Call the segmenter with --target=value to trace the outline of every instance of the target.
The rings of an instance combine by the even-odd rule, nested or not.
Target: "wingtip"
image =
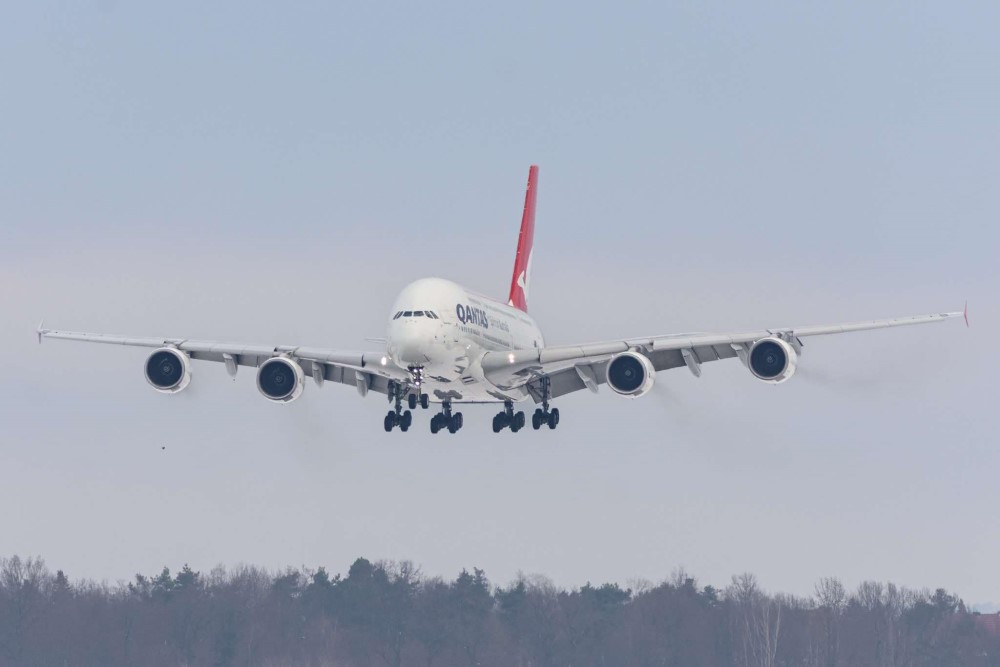
[[[963,317],[966,325],[968,329],[970,326],[968,314],[968,301],[966,300],[963,311]]]
[[[43,327],[44,327],[44,320],[42,320],[36,329],[36,333],[38,342],[38,344],[41,344],[43,336],[46,331]]]

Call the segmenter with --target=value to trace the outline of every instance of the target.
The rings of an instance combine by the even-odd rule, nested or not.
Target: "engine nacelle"
[[[190,359],[187,354],[171,347],[165,347],[154,350],[147,359],[144,369],[145,379],[156,390],[163,393],[178,393],[187,387],[191,379]]]
[[[777,338],[765,338],[757,341],[750,348],[747,360],[750,371],[757,378],[763,381],[776,384],[790,379],[796,370],[798,355],[794,349],[787,341]]]
[[[629,351],[615,355],[607,364],[607,383],[614,392],[627,397],[634,398],[644,395],[653,387],[655,379],[655,370],[650,360],[645,356],[636,352]]]
[[[279,356],[268,359],[260,366],[257,375],[257,386],[262,395],[273,402],[287,403],[297,399],[302,393],[304,389],[304,373],[300,365],[288,357]]]

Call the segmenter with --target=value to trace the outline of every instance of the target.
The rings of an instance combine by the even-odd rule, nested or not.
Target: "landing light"
[[[509,363],[513,364],[515,360],[515,356],[512,352],[508,354],[508,359]]]
[[[380,360],[381,365],[383,366],[387,365],[387,357],[383,356],[382,356]]]

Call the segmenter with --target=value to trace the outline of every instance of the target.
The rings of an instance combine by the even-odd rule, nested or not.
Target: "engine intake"
[[[257,386],[260,392],[268,399],[275,402],[286,403],[295,400],[302,394],[304,387],[304,373],[299,364],[287,357],[274,357],[264,362],[259,368],[257,375]]]
[[[145,379],[156,390],[163,393],[178,393],[187,387],[191,380],[190,359],[188,355],[174,348],[165,347],[154,350],[147,359],[144,369]]]
[[[794,348],[787,341],[777,338],[766,338],[756,341],[750,349],[748,357],[748,366],[753,375],[763,381],[776,384],[783,382],[791,378],[796,369],[798,356]]]
[[[648,392],[653,386],[655,378],[655,370],[650,360],[644,355],[629,351],[615,355],[607,364],[607,383],[612,390],[620,395],[632,398],[641,396]]]

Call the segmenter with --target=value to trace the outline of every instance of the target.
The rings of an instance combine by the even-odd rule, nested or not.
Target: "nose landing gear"
[[[420,366],[409,366],[408,370],[411,376],[412,382],[412,387],[416,390],[415,393],[411,393],[407,396],[408,406],[410,410],[415,410],[418,404],[423,409],[429,408],[429,398],[427,394],[421,392],[421,387],[423,383],[423,375],[424,369]]]
[[[498,433],[505,428],[509,427],[514,434],[525,426],[525,416],[524,411],[514,412],[512,401],[504,401],[504,411],[501,412],[494,416],[492,427],[494,433]]]
[[[437,414],[431,419],[430,428],[432,434],[436,434],[441,430],[446,428],[452,435],[462,428],[464,421],[462,413],[458,412],[452,413],[451,405],[451,401],[445,401],[442,405],[442,412]]]
[[[421,393],[418,398],[417,394],[412,393],[407,396],[409,410],[415,410],[418,404],[423,409],[427,409],[429,406],[429,398],[427,394]]]

